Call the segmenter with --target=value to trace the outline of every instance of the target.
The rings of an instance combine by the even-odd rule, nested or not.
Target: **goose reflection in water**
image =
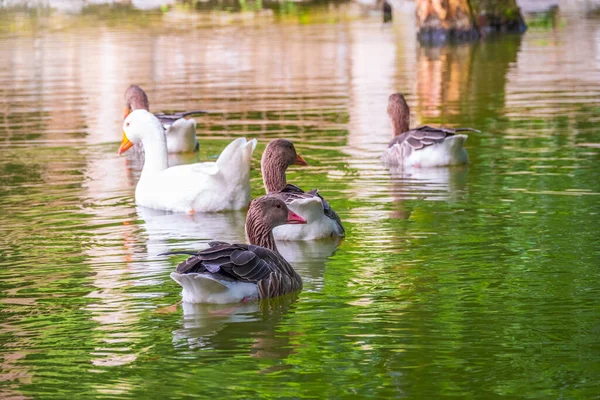
[[[200,249],[208,247],[207,243],[215,238],[232,243],[246,243],[245,232],[245,211],[239,211],[220,213],[201,213],[189,214],[173,213],[150,209],[143,207],[137,207],[137,212],[148,237],[146,242],[148,258],[153,259],[157,258],[159,254],[187,248]],[[315,241],[277,241],[277,248],[284,258],[289,261],[303,278],[305,290],[319,290],[322,286],[324,265],[327,258],[335,252],[342,239],[336,238],[329,238]]]
[[[294,268],[303,278],[304,287],[303,291],[320,291],[323,286],[323,280],[325,264],[328,258],[334,254],[338,247],[342,239],[338,238],[328,238],[314,241],[277,241],[277,247],[282,255]]]
[[[293,346],[290,342],[291,334],[275,334],[278,324],[293,306],[299,295],[304,292],[317,291],[322,290],[325,261],[334,253],[341,240],[329,240],[292,242],[288,241],[277,242],[280,253],[293,265],[304,281],[304,290],[300,293],[292,293],[278,297],[255,302],[223,305],[182,303],[183,314],[182,327],[173,332],[173,340],[176,346],[182,343],[192,348],[230,349],[245,345],[247,337],[251,337],[253,341],[249,350],[254,357],[283,359],[294,352]],[[239,332],[248,332],[241,338]]]
[[[433,168],[425,168],[394,166],[389,168],[391,181],[390,192],[395,207],[391,214],[391,218],[402,219],[409,219],[411,215],[412,210],[407,207],[405,201],[416,199],[430,201],[453,201],[457,200],[465,190],[467,181],[468,167],[464,166]]]
[[[208,242],[217,237],[227,242],[244,242],[245,238],[244,230],[245,218],[245,211],[235,211],[220,213],[203,213],[185,214],[151,209],[137,206],[137,211],[139,218],[144,221],[143,225],[148,235],[147,250],[149,258],[154,258],[160,254],[182,248],[197,248],[204,247],[198,242]]]
[[[277,333],[277,327],[285,315],[289,313],[298,297],[297,292],[278,297],[250,303],[231,305],[200,304],[182,303],[183,313],[182,326],[173,332],[173,342],[175,346],[183,345],[193,349],[198,348],[207,348],[221,350],[230,350],[243,346],[247,346],[247,339],[251,337],[252,341],[249,350],[252,356],[259,358],[272,358],[281,359],[285,358],[294,352],[293,344],[289,341],[292,335],[288,333]],[[244,336],[240,337],[240,332],[245,332]]]

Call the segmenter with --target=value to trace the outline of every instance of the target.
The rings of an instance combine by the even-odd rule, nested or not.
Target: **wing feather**
[[[193,255],[178,265],[176,271],[181,274],[206,272],[214,274],[226,279],[255,283],[258,285],[261,298],[271,297],[298,290],[302,288],[301,278],[287,261],[278,253],[259,246],[240,244],[231,244],[223,242],[209,242],[210,247]]]
[[[412,151],[420,150],[431,145],[442,142],[447,138],[456,134],[457,132],[468,131],[481,132],[471,128],[460,128],[454,129],[441,127],[437,128],[425,125],[403,133],[397,136],[391,140],[388,147],[390,148],[395,145],[399,145],[403,147],[402,154],[403,152],[404,157],[408,157]]]
[[[173,113],[174,114],[158,113],[154,114],[159,120],[163,125],[170,125],[177,120],[191,115],[202,114],[206,114],[210,112],[203,110],[192,110],[192,111]]]

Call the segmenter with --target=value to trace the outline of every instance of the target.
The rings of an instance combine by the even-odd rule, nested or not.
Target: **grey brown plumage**
[[[149,111],[149,101],[146,93],[139,85],[130,85],[125,92],[124,96],[125,100],[126,114],[127,114],[136,109],[144,109]],[[156,113],[154,114],[167,129],[171,124],[177,120],[188,116],[209,113],[205,110],[191,110],[193,111],[180,112],[171,114],[163,113]]]
[[[445,128],[438,128],[427,126],[421,126],[403,133],[402,133],[391,140],[388,146],[390,148],[396,144],[400,145],[405,144],[409,145],[407,149],[409,153],[405,155],[408,156],[412,150],[419,150],[431,145],[442,142],[447,138],[455,135],[459,132],[471,131],[480,132],[471,128],[459,128],[455,129]]]
[[[457,135],[457,133],[467,131],[480,132],[470,128],[459,128],[455,129],[445,128],[436,128],[429,126],[423,126],[413,129],[409,129],[410,110],[404,96],[400,93],[395,93],[389,96],[387,110],[393,129],[394,138],[388,143],[388,150],[382,155],[382,160],[389,164],[402,164],[426,166],[439,166],[468,163],[468,156],[462,145],[468,136],[465,135]],[[422,151],[431,148],[426,151]]]
[[[319,194],[317,189],[306,192],[297,186],[288,184],[286,180],[286,170],[291,165],[308,165],[302,157],[298,155],[292,142],[286,139],[277,139],[269,142],[261,159],[261,170],[266,191],[270,194],[276,195],[283,199],[288,206],[295,200],[316,198],[320,200],[323,208],[323,212],[326,217],[332,220],[335,225],[335,234],[339,236],[345,236],[345,230],[337,213],[333,210],[328,202]]]
[[[189,116],[201,114],[206,114],[210,111],[202,110],[192,110],[192,111],[173,113],[174,114],[156,113],[154,114],[159,120],[163,126],[167,127],[171,125],[171,124],[179,119],[188,117]]]
[[[203,250],[193,255],[177,266],[176,272],[181,274],[194,273],[203,273],[208,272],[214,275],[218,275],[219,279],[238,281],[258,284],[259,298],[270,298],[297,291],[302,289],[302,279],[293,268],[279,253],[260,246],[245,244],[232,244],[221,242],[211,242],[208,249]]]
[[[278,251],[273,238],[272,229],[277,226],[287,223],[305,223],[306,221],[289,210],[282,199],[272,196],[264,196],[253,201],[250,205],[246,222],[246,231],[250,244],[233,244],[215,241],[209,243],[209,248],[195,253],[185,252],[174,252],[165,254],[190,254],[191,256],[177,266],[176,273],[184,275],[193,274],[209,275],[212,280],[223,282],[236,282],[256,284],[258,298],[270,298],[297,291],[302,289],[302,280],[300,276]]]

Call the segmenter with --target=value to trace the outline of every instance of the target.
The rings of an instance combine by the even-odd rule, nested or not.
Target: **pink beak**
[[[290,210],[288,210],[288,214],[286,223],[289,224],[306,224],[307,222],[306,220],[297,214]]]

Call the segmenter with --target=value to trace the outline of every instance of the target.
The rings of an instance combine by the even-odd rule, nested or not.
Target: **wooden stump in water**
[[[416,9],[418,29],[418,37],[420,41],[428,43],[443,43],[449,40],[468,40],[478,38],[478,33],[471,12],[468,0],[416,0]]]
[[[505,33],[512,32],[524,32],[526,27],[516,0],[416,0],[416,9],[418,29],[418,38],[422,43],[439,44],[449,41],[463,41],[476,39],[490,33],[499,32]]]

